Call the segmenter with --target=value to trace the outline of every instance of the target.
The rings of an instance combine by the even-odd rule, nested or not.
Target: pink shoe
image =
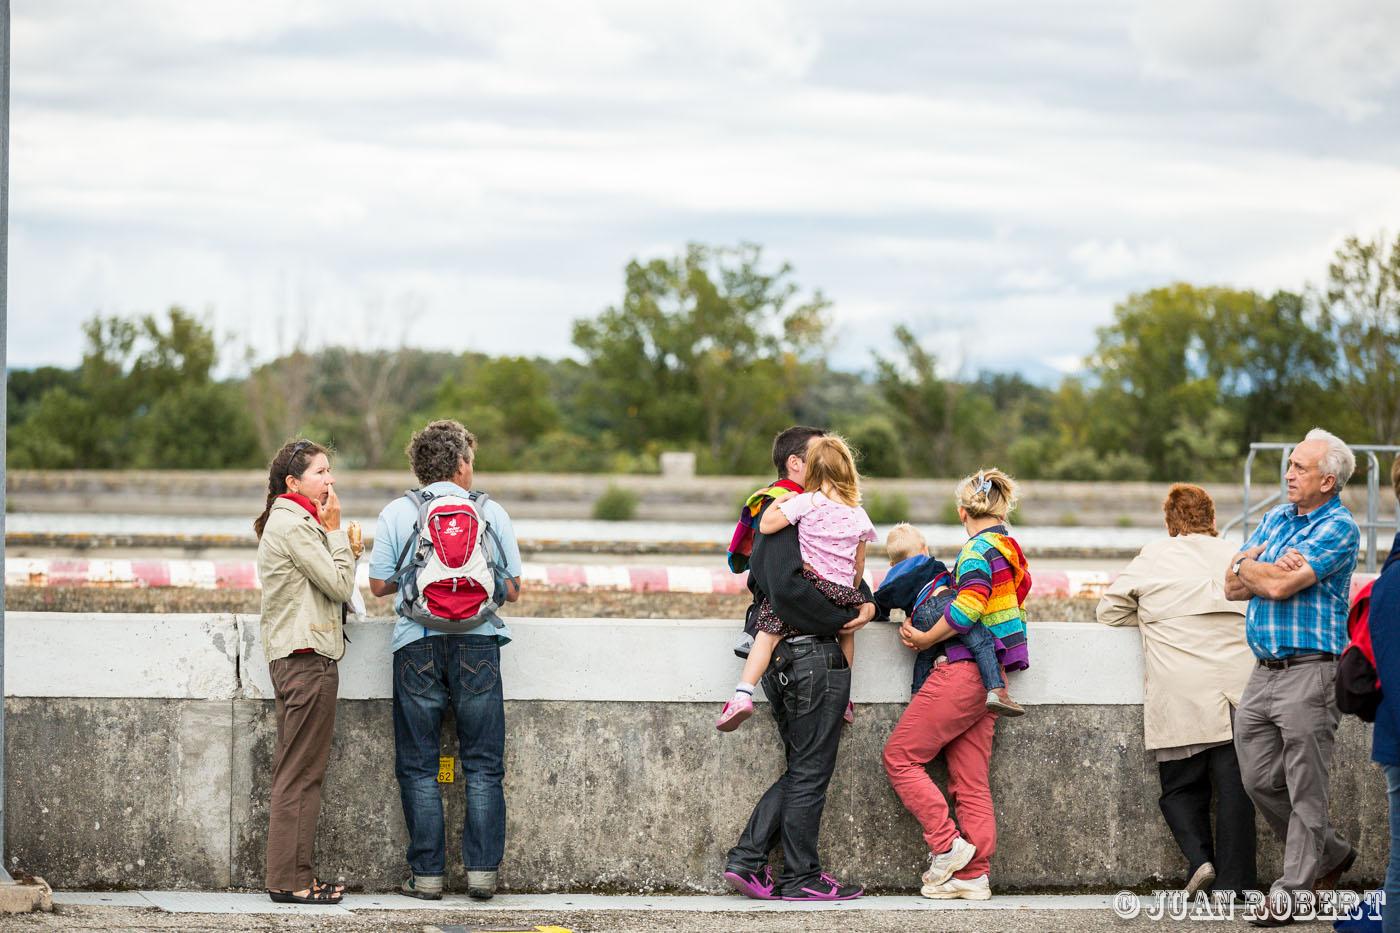
[[[753,703],[750,696],[742,694],[738,694],[727,703],[720,718],[716,724],[718,731],[729,732],[735,729],[753,714]]]
[[[849,700],[843,717],[846,724],[852,724],[854,720],[853,703]]]

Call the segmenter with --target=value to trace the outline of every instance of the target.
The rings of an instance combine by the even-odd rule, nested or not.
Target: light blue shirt
[[[1271,564],[1290,549],[1298,549],[1313,570],[1318,581],[1287,599],[1275,601],[1257,595],[1248,600],[1246,639],[1258,658],[1281,659],[1292,655],[1321,652],[1339,654],[1346,648],[1351,578],[1357,563],[1360,530],[1349,512],[1336,494],[1325,503],[1306,515],[1298,515],[1296,504],[1284,503],[1270,510],[1245,545],[1245,550],[1258,545],[1268,545],[1258,559]]]
[[[418,516],[418,508],[401,495],[385,507],[379,514],[369,566],[369,576],[374,579],[387,580],[394,575],[400,554],[412,535]],[[500,539],[503,554],[499,556],[507,576],[518,580],[522,572],[521,558],[513,526],[505,510],[493,499],[488,498],[480,513]],[[393,652],[422,638],[445,634],[431,629],[400,615],[396,622],[392,643]],[[494,635],[501,646],[511,641],[510,629],[492,612],[488,621],[462,634],[481,635]],[[435,494],[466,496],[468,492],[449,480],[427,485],[426,490]],[[401,591],[395,595],[395,609],[401,613],[403,596]]]

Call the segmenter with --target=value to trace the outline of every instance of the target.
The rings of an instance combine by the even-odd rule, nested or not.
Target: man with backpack
[[[499,648],[511,640],[510,631],[494,610],[519,598],[521,562],[513,527],[505,510],[484,494],[471,491],[476,439],[460,422],[435,421],[413,435],[406,451],[420,487],[389,503],[379,515],[369,568],[371,592],[377,596],[396,594],[397,619],[393,636],[393,708],[397,778],[409,837],[409,875],[399,890],[406,895],[432,900],[441,899],[445,869],[445,826],[438,784],[442,717],[450,704],[455,716],[466,802],[461,848],[470,896],[489,899],[495,892],[504,847],[505,807],[502,784],[505,734]]]

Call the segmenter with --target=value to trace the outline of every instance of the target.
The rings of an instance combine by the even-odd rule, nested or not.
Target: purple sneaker
[[[795,894],[783,895],[781,899],[785,901],[836,901],[853,899],[862,896],[865,891],[860,886],[842,884],[826,873],[821,873],[817,882],[803,887]]]
[[[737,892],[752,899],[769,900],[777,899],[773,892],[775,885],[772,875],[771,866],[765,866],[761,873],[731,868],[725,871],[723,876]]]

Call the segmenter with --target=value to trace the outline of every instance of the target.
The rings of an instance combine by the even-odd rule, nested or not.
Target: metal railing
[[[1237,525],[1242,525],[1242,540],[1247,542],[1251,529],[1251,520],[1257,513],[1287,499],[1286,475],[1288,459],[1296,444],[1258,442],[1251,444],[1244,468],[1242,513],[1227,523],[1221,533],[1222,537]],[[1367,573],[1375,573],[1377,560],[1377,533],[1381,526],[1379,518],[1380,492],[1380,462],[1377,454],[1387,454],[1393,457],[1400,453],[1400,446],[1384,445],[1349,445],[1359,460],[1364,457],[1366,461],[1366,483],[1367,495],[1365,519],[1356,522],[1365,535],[1363,550]],[[1251,506],[1252,470],[1258,451],[1280,451],[1279,472],[1279,490],[1256,505]],[[1390,524],[1396,533],[1400,533],[1400,507],[1397,507]]]

